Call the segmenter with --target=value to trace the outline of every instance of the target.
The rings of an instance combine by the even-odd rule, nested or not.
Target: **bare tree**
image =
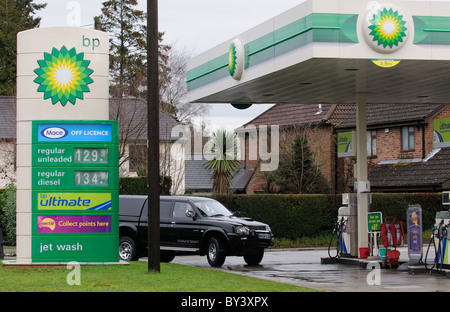
[[[192,124],[192,118],[200,117],[208,114],[211,106],[207,104],[196,103],[192,104],[187,102],[186,64],[192,53],[185,50],[177,50],[173,48],[169,50],[167,67],[170,69],[167,75],[168,81],[161,87],[161,109],[166,112],[176,117],[179,122],[183,124]]]
[[[16,146],[16,139],[9,140],[1,139],[0,142],[0,188],[5,188],[5,186],[9,184],[15,180],[16,162],[16,157],[17,153]]]
[[[120,143],[119,148],[119,167],[123,169],[123,165],[130,160],[130,149],[132,153],[138,153],[138,146],[142,145],[146,146],[146,135],[147,131],[146,114],[146,103],[140,100],[133,98],[119,98],[117,99],[110,99],[110,118],[119,122],[120,135],[119,139]]]

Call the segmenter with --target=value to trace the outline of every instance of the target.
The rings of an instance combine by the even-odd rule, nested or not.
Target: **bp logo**
[[[230,45],[228,56],[229,60],[228,61],[228,66],[230,75],[236,80],[240,80],[241,79],[244,68],[245,58],[244,47],[240,40],[238,39],[234,39]]]
[[[405,14],[395,7],[391,5],[378,5],[371,9],[367,15],[363,27],[363,34],[368,44],[376,51],[384,53],[391,53],[396,51],[401,48],[408,38],[409,30],[407,26],[407,20]]]
[[[64,45],[60,50],[53,48],[51,54],[44,52],[44,60],[37,60],[39,67],[33,71],[39,76],[33,81],[39,85],[37,92],[44,92],[43,99],[51,99],[53,105],[59,102],[64,106],[69,102],[75,105],[77,99],[84,99],[84,92],[90,92],[88,85],[94,82],[89,76],[94,72],[89,67],[90,61],[84,59],[84,53],[77,54],[75,48],[68,50]]]

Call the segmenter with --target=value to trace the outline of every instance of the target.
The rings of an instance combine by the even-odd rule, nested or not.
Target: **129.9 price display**
[[[83,164],[90,163],[104,164],[108,163],[108,152],[109,152],[108,148],[75,148],[74,151],[74,163],[79,163]]]

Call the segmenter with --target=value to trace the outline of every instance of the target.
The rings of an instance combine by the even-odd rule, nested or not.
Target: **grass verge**
[[[24,267],[0,266],[0,292],[6,292],[309,292],[314,290],[298,286],[248,277],[222,271],[161,262],[161,273],[148,273],[146,262],[130,262],[130,265],[105,265],[81,266],[80,273],[80,285],[67,285],[67,275],[73,271],[63,267]]]

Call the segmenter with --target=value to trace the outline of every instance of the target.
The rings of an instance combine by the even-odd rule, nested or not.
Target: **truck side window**
[[[172,202],[170,201],[160,201],[160,217],[163,218],[167,218],[169,217],[172,205]],[[141,218],[146,219],[148,216],[148,205],[146,200],[144,208],[142,211],[142,213]]]
[[[160,217],[163,218],[169,218],[172,205],[172,202],[170,201],[160,201]]]
[[[172,217],[181,218],[186,218],[186,211],[189,210],[193,210],[193,209],[191,205],[185,202],[175,202]]]

